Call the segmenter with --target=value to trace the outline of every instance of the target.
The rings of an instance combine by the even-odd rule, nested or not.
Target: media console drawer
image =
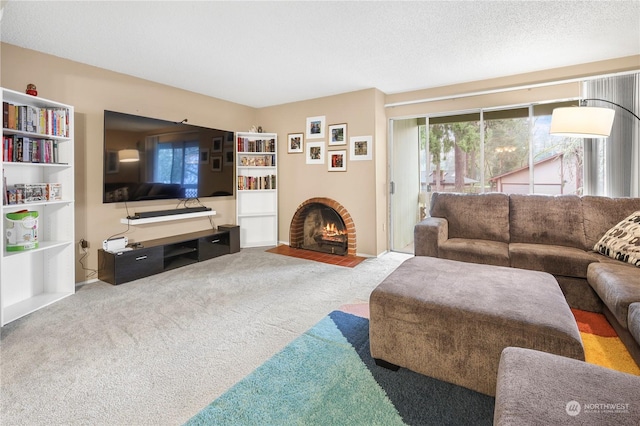
[[[212,258],[230,253],[229,238],[229,233],[225,232],[226,233],[220,233],[198,239],[198,260],[200,261],[207,260]]]
[[[115,285],[120,284],[151,275],[159,273],[163,271],[163,247],[152,247],[114,253],[106,252],[100,249],[98,253],[99,271],[99,279]]]

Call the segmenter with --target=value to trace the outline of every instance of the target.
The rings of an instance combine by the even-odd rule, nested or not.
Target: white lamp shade
[[[135,162],[139,161],[139,151],[135,149],[124,149],[118,151],[118,158],[120,162]]]
[[[604,138],[610,135],[615,113],[615,110],[609,108],[589,107],[563,107],[553,109],[550,134],[561,136],[585,138]]]

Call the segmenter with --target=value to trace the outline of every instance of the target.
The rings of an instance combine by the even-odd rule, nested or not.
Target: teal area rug
[[[493,421],[494,398],[470,390],[421,375],[402,368],[395,372],[376,366],[369,352],[369,321],[365,318],[339,311],[334,311],[189,420],[186,425],[430,425],[491,425]]]

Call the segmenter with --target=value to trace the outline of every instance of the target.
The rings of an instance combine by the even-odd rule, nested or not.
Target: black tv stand
[[[192,207],[180,208],[165,210],[154,211],[144,212],[137,212],[132,216],[127,217],[130,219],[137,219],[155,217],[174,215],[185,214],[207,211],[211,211],[212,209],[208,207],[202,206],[197,207]]]
[[[219,225],[216,230],[208,230],[178,235],[152,240],[145,241],[138,245],[131,244],[130,249],[117,252],[107,252],[102,249],[98,250],[99,279],[113,285],[117,285],[194,263],[207,260],[227,254],[235,253],[240,251],[240,228],[236,225]]]

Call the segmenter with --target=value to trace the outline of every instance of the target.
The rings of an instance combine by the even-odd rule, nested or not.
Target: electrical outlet
[[[80,242],[80,247],[84,249],[89,248],[89,242],[87,240],[83,239],[81,239]]]

